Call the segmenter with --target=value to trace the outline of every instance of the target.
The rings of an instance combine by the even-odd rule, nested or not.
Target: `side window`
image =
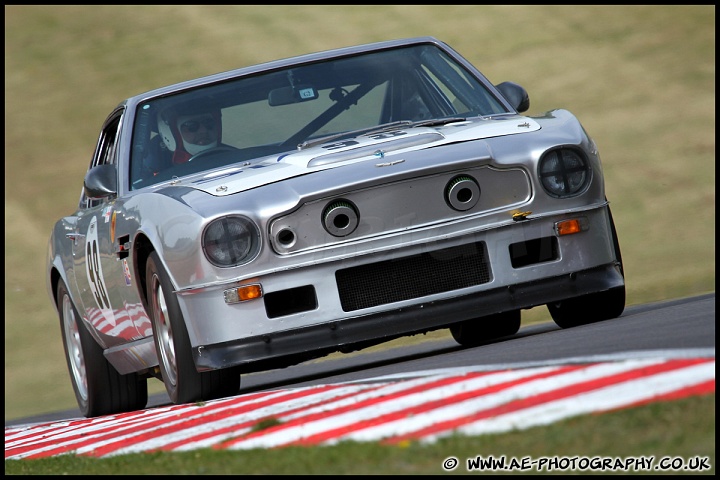
[[[121,112],[118,112],[107,122],[101,133],[90,165],[89,170],[99,165],[110,164],[116,164],[116,159],[117,145],[119,137],[119,131],[121,116]],[[91,208],[99,205],[102,201],[87,198],[83,189],[80,201],[80,208]]]

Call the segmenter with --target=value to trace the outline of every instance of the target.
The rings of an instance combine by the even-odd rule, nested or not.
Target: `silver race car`
[[[149,377],[161,379],[175,404],[237,395],[242,373],[286,366],[338,351],[348,352],[400,337],[446,328],[460,345],[475,346],[519,331],[522,310],[545,304],[556,323],[564,328],[620,316],[625,306],[625,287],[620,248],[606,194],[598,149],[574,115],[562,108],[530,117],[527,91],[511,81],[494,85],[451,47],[429,36],[332,50],[235,70],[147,92],[120,102],[103,124],[76,211],[55,224],[47,251],[47,288],[58,313],[70,376],[81,412],[87,417],[145,408]]]

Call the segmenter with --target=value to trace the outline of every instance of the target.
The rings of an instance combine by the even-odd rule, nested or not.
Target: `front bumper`
[[[617,265],[613,263],[583,271],[435,301],[426,302],[373,314],[362,315],[328,323],[259,335],[216,344],[199,346],[193,349],[193,356],[198,370],[208,370],[248,364],[257,361],[264,361],[324,350],[341,350],[343,346],[365,343],[372,340],[385,341],[402,336],[449,327],[452,323],[505,311],[528,308],[568,298],[606,290],[624,285],[624,279]]]
[[[285,357],[298,357],[300,361],[339,350],[346,351],[408,335],[444,328],[458,322],[511,310],[523,309],[623,286],[624,280],[616,255],[607,205],[513,223],[500,228],[470,231],[451,237],[436,236],[434,242],[399,242],[397,249],[365,250],[360,254],[329,258],[316,257],[301,268],[275,272],[246,280],[263,286],[264,298],[228,305],[223,299],[223,290],[239,284],[226,284],[198,291],[181,293],[178,297],[186,320],[196,366],[200,371],[243,365],[249,368],[254,363],[264,369]],[[562,236],[557,233],[557,222],[579,217],[587,227],[578,233]]]

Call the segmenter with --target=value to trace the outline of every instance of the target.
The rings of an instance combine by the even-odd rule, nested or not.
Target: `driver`
[[[175,112],[169,111],[159,116],[158,121],[159,132],[167,149],[174,153],[172,159],[173,164],[185,163],[194,155],[219,145],[221,134],[220,111],[206,109],[200,110]]]

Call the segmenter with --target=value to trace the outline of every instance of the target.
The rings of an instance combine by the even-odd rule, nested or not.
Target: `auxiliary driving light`
[[[445,200],[450,207],[457,211],[466,211],[471,209],[478,203],[480,195],[480,188],[475,179],[467,175],[461,175],[451,180],[446,186],[445,191]]]
[[[322,216],[322,223],[327,232],[336,237],[344,237],[352,233],[357,227],[359,223],[359,215],[354,204],[346,200],[340,199],[331,202],[324,210]]]
[[[560,221],[555,223],[554,228],[557,235],[560,236],[578,233],[589,229],[589,223],[586,217],[577,217],[579,218]]]
[[[248,285],[244,285],[231,289],[225,290],[223,293],[226,304],[231,304],[243,302],[254,299],[259,298],[263,296],[262,286],[259,284],[252,284]]]

